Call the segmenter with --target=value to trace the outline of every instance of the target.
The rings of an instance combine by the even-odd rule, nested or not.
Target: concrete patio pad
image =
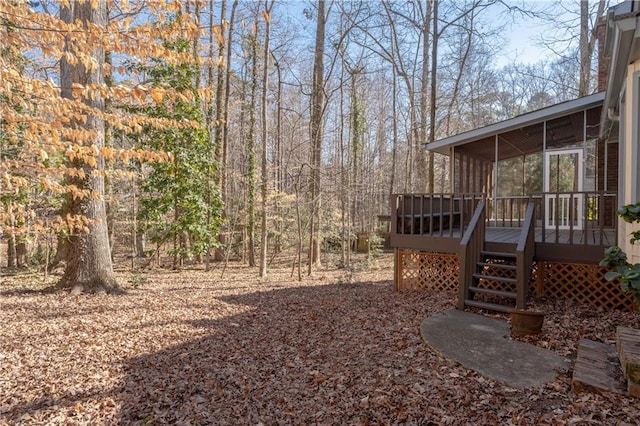
[[[434,351],[486,377],[493,379],[513,388],[524,388],[535,387],[555,380],[558,372],[568,370],[570,365],[569,361],[551,351],[522,342],[509,340],[510,330],[509,324],[503,320],[490,318],[477,314],[451,309],[428,318],[423,321],[420,328],[422,338]]]

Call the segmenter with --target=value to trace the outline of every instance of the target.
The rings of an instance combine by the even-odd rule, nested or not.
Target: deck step
[[[478,273],[475,273],[472,275],[474,279],[482,279],[488,281],[497,282],[501,282],[514,284],[518,281],[517,280],[516,278],[504,277],[489,275],[482,274]]]
[[[501,269],[508,270],[517,270],[517,266],[513,264],[503,263],[478,262],[477,261],[477,265],[483,267],[488,267]]]
[[[517,258],[515,253],[500,252],[485,251],[481,251],[481,254],[486,258],[498,258],[513,259]]]
[[[502,297],[514,299],[518,298],[516,292],[505,291],[486,288],[470,286],[469,291],[476,293],[485,294]]]
[[[477,308],[499,312],[510,313],[514,308],[509,306],[497,304],[466,299],[465,302],[465,306],[475,307]]]
[[[572,381],[572,388],[573,392],[590,391],[600,392],[605,391],[621,394],[626,394],[625,390],[626,386],[617,357],[615,346],[582,338],[579,343],[578,351]]]

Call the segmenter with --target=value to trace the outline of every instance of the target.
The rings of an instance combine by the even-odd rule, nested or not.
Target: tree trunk
[[[86,178],[69,178],[71,183],[82,189],[86,189],[98,195],[98,197],[81,197],[69,199],[69,210],[72,215],[81,215],[88,219],[88,232],[75,229],[69,237],[69,250],[64,274],[56,287],[63,289],[71,289],[72,293],[89,292],[93,293],[114,292],[121,291],[117,284],[113,270],[107,228],[104,196],[105,192],[104,179],[101,173],[104,169],[104,159],[98,155],[95,166],[76,160],[74,165],[84,169]],[[60,65],[62,96],[72,99],[71,89],[73,84],[85,85],[90,84],[101,86],[103,82],[103,74],[104,52],[101,46],[96,46],[91,54],[98,66],[93,69],[88,69],[79,61],[71,65],[63,56]],[[93,8],[91,2],[70,2],[68,7],[61,7],[60,15],[64,22],[69,23],[80,21],[86,26],[90,24],[106,28],[106,2],[98,1]],[[96,133],[93,145],[97,151],[104,147],[104,120],[93,114],[89,114],[85,123],[81,124],[82,130]],[[104,110],[104,101],[97,93],[93,98],[84,98],[84,103],[90,107],[100,111]],[[67,39],[66,51],[74,54]]]
[[[274,187],[276,191],[276,195],[274,203],[275,214],[278,219],[276,223],[276,236],[274,244],[274,250],[276,254],[282,252],[282,241],[283,227],[282,214],[279,195],[283,190],[282,149],[281,137],[282,121],[282,81],[281,70],[278,62],[274,55],[274,65],[276,69],[278,82],[277,84],[276,103],[276,130],[275,141],[276,145],[275,154],[275,162]]]
[[[427,143],[432,143],[435,139],[436,121],[436,114],[437,102],[436,98],[437,92],[437,53],[439,37],[438,32],[438,0],[433,0],[432,10],[433,18],[433,35],[432,39],[431,66],[431,82],[430,105],[429,136]],[[434,152],[429,149],[428,156],[428,193],[434,193],[435,185]]]
[[[589,5],[589,1],[580,1],[580,33],[579,42],[580,64],[580,70],[579,91],[578,96],[582,97],[587,95],[589,91],[589,79],[591,66],[590,61],[590,57],[588,41]]]
[[[63,262],[65,262],[68,257],[70,248],[69,239],[66,235],[59,235],[57,238],[55,254],[53,259],[51,261],[49,266],[52,268],[58,265]]]
[[[262,92],[261,112],[262,118],[262,150],[261,173],[262,180],[261,185],[261,239],[260,262],[260,270],[259,275],[263,278],[267,276],[267,253],[268,243],[267,239],[268,235],[267,228],[267,191],[268,181],[267,158],[268,123],[267,116],[267,100],[270,46],[270,15],[274,0],[269,1],[265,0],[265,11],[264,15],[265,21],[265,37],[263,59]]]
[[[409,109],[410,125],[406,135],[407,145],[407,149],[404,169],[406,170],[405,179],[404,190],[419,192],[426,192],[426,175],[427,164],[422,145],[419,126],[420,118],[417,111],[419,106],[416,97],[415,87],[409,72],[405,68],[400,50],[400,47],[402,43],[401,38],[396,29],[395,20],[391,10],[391,4],[386,1],[383,2],[391,35],[391,45],[392,63],[398,77],[402,78],[405,83],[407,90],[407,97],[409,101]]]
[[[302,256],[303,234],[303,228],[301,215],[300,210],[300,202],[301,204],[300,195],[300,184],[303,167],[301,167],[299,172],[296,177],[294,182],[295,198],[296,227],[297,235],[296,251],[297,267],[297,275],[298,281],[302,281],[302,273],[301,268]]]
[[[59,265],[60,263],[65,262],[68,256],[69,252],[69,240],[67,235],[62,232],[58,232],[56,240],[56,248],[53,257],[50,262],[48,266],[52,269]],[[62,204],[60,210],[60,216],[64,217],[70,212],[69,207],[69,201],[71,197],[67,197],[63,199]]]
[[[19,268],[23,268],[27,266],[27,246],[26,241],[21,239],[17,241],[16,248],[16,266]]]
[[[429,54],[430,26],[433,0],[426,0],[426,12],[423,16],[422,31],[423,44],[422,45],[422,69],[420,85],[420,121],[419,125],[420,131],[419,140],[416,141],[416,155],[420,162],[426,166],[426,170],[418,176],[424,177],[425,182],[420,183],[420,188],[426,188],[427,192],[433,193],[433,152],[425,153],[424,145],[427,141],[427,129],[429,123],[429,129],[433,128],[433,121],[428,122],[428,118],[432,116],[430,111],[434,111],[434,104],[432,103],[427,107],[428,98],[429,62]],[[432,90],[435,78],[434,68],[432,65],[431,72]],[[424,155],[428,155],[428,161],[424,161]],[[432,63],[436,60],[432,56]]]
[[[325,15],[325,0],[318,0],[317,20],[313,75],[313,85],[311,97],[311,115],[310,130],[311,150],[310,199],[311,213],[309,243],[309,256],[308,273],[311,274],[313,265],[319,264],[319,243],[320,203],[320,176],[322,144],[322,123],[324,100],[324,57],[326,16]]]
[[[15,234],[12,231],[9,235],[7,247],[7,269],[15,269],[17,266],[17,247]]]
[[[250,36],[251,44],[251,51],[250,55],[251,67],[250,98],[248,130],[246,139],[247,149],[247,159],[248,163],[247,170],[248,213],[248,254],[249,266],[256,266],[255,252],[256,204],[256,167],[255,132],[256,120],[255,115],[258,77],[257,64],[257,35],[258,17],[256,12],[255,24],[252,35]]]
[[[589,28],[589,2],[585,0],[580,2],[580,37],[579,41],[580,61],[580,69],[579,92],[580,97],[589,95],[591,91],[591,76],[592,72],[591,63],[597,40],[597,24],[604,14],[606,4],[606,0],[599,0],[596,15],[593,19],[594,24],[592,28]]]
[[[346,150],[344,138],[345,126],[345,108],[344,103],[345,96],[344,92],[345,80],[344,76],[346,65],[344,57],[341,68],[341,72],[339,88],[340,92],[339,101],[339,129],[338,133],[339,141],[340,197],[341,209],[341,264],[343,268],[350,268],[350,262],[349,252],[350,248],[349,241],[349,221],[347,209],[348,209],[348,194],[349,190],[347,170],[345,155]]]
[[[136,256],[138,257],[145,258],[146,256],[146,241],[145,234],[142,232],[137,232],[135,235],[135,246]]]
[[[462,81],[467,64],[471,55],[471,50],[473,41],[474,25],[474,14],[471,12],[467,39],[466,40],[465,49],[461,58],[459,58],[459,64],[453,90],[452,89],[449,103],[447,107],[445,131],[446,135],[450,134],[451,119],[455,116],[453,110],[454,105],[458,102],[458,98],[462,84]]]
[[[214,6],[215,2],[211,0],[209,4],[209,61],[207,65],[207,89],[209,93],[209,98],[205,116],[208,135],[210,152],[215,164],[220,164],[219,152],[221,152],[219,145],[220,141],[214,136],[214,118],[213,95],[214,89],[213,84],[215,56],[214,41]],[[207,188],[206,192],[207,204],[211,205],[213,186],[214,181],[220,183],[220,173],[216,177],[213,168],[209,165],[207,179]],[[205,270],[210,272],[210,260],[211,240],[212,236],[208,234],[208,247],[205,256]],[[216,106],[220,105],[222,94],[221,89],[216,91]],[[212,221],[210,208],[207,215],[207,229]],[[215,134],[216,136],[220,133],[217,129],[222,125],[217,120],[215,123]],[[221,28],[223,19],[225,7],[225,0],[221,8]],[[216,115],[222,114],[218,107],[215,112]],[[194,50],[194,59],[197,59],[197,52]],[[220,74],[217,82],[220,84]],[[219,74],[221,70],[218,66]],[[219,56],[223,55],[220,51]]]
[[[396,70],[393,68],[392,81],[392,150],[391,169],[389,181],[389,197],[390,203],[393,198],[394,190],[395,190],[397,153],[398,139],[398,123],[397,100],[398,96],[397,83],[397,77]]]
[[[361,104],[362,104],[358,92],[358,77],[360,69],[350,70],[351,84],[351,110],[352,160],[351,158],[352,169],[351,188],[349,192],[352,196],[351,203],[351,211],[352,229],[357,232],[364,232],[364,224],[361,199],[362,201],[363,197],[361,193],[363,190],[362,182],[363,158],[363,142],[364,126],[363,121],[364,119]]]
[[[214,157],[217,165],[221,165],[223,160],[223,154],[225,141],[223,139],[223,126],[225,125],[223,121],[223,103],[225,95],[225,77],[227,76],[224,63],[222,60],[225,54],[225,42],[221,37],[218,42],[217,78],[215,98],[215,119],[213,123],[214,138],[213,143],[215,151]],[[224,28],[224,23],[226,16],[226,0],[222,0],[220,12],[220,28]],[[210,66],[210,80],[209,84],[213,85],[213,62]],[[218,173],[217,178],[218,185],[222,185],[222,177],[223,173]],[[211,56],[210,60],[213,61],[213,37],[211,34]],[[210,18],[213,21],[213,2],[212,0]],[[213,35],[213,23],[210,30]]]
[[[230,83],[232,71],[231,68],[233,33],[235,20],[235,12],[238,4],[238,0],[234,0],[231,11],[227,41],[228,45],[226,62],[225,79],[223,124],[222,149],[222,154],[221,165],[219,163],[221,180],[220,187],[222,199],[226,207],[227,204],[227,190],[226,177],[227,167],[228,132],[229,128],[228,124],[230,93]]]

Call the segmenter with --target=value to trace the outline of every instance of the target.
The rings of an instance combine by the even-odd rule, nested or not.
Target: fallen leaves
[[[456,293],[394,292],[390,256],[381,260],[383,267],[346,277],[341,270],[322,271],[323,277],[299,283],[289,278],[290,268],[270,271],[269,280],[256,280],[257,271],[235,264],[222,280],[218,271],[148,272],[144,284],[123,296],[47,294],[24,290],[34,287],[15,278],[3,278],[0,300],[0,424],[302,424],[595,424],[638,423],[640,401],[607,394],[573,394],[570,390],[570,373],[559,375],[556,381],[538,389],[516,390],[480,376],[430,351],[420,338],[418,328],[423,318],[454,306]],[[579,337],[613,340],[616,325],[640,326],[638,314],[598,310],[564,301],[536,300],[536,307],[546,311],[544,334],[521,339],[574,359]],[[126,282],[130,275],[121,272],[121,282]]]

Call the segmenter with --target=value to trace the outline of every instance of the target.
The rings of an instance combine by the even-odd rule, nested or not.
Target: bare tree
[[[230,85],[232,69],[231,67],[233,35],[234,33],[235,15],[238,4],[238,0],[234,0],[232,6],[228,29],[227,41],[228,49],[227,48],[226,64],[224,80],[225,84],[224,93],[224,100],[222,124],[223,128],[222,141],[222,152],[221,161],[219,165],[220,169],[220,187],[223,201],[227,202],[227,164],[229,137],[229,104],[231,96],[231,90]]]
[[[433,33],[431,57],[431,80],[430,101],[429,136],[428,143],[434,142],[435,138],[436,126],[437,92],[437,64],[439,35],[438,32],[438,0],[433,0],[432,10],[433,18]],[[428,193],[434,193],[435,178],[434,161],[434,153],[429,150],[428,157]],[[424,36],[424,42],[425,50],[428,43],[428,31]],[[427,54],[425,51],[424,55],[426,59]],[[423,80],[423,84],[426,84],[426,80]],[[426,15],[428,20],[429,13]],[[425,88],[422,92],[426,92]]]
[[[247,173],[246,177],[247,193],[247,231],[248,261],[250,266],[256,266],[255,253],[255,230],[256,226],[255,222],[256,210],[256,171],[257,173],[255,138],[257,96],[258,76],[258,59],[257,44],[258,14],[256,9],[254,24],[247,39],[249,46],[249,60],[250,66],[249,79],[249,101],[245,106],[248,110],[248,116],[247,130],[245,138],[245,146],[247,162]]]
[[[592,85],[593,76],[592,69],[597,36],[596,29],[598,22],[603,16],[608,4],[608,0],[577,0],[573,2],[566,2],[558,5],[562,12],[547,16],[545,20],[549,29],[542,38],[542,44],[557,56],[562,62],[566,60],[575,62],[579,66],[575,73],[578,86],[573,88],[573,97],[588,95],[596,85]]]
[[[267,161],[268,155],[267,147],[268,133],[267,100],[270,46],[270,34],[271,12],[275,0],[265,0],[265,8],[263,15],[265,22],[265,29],[263,51],[262,99],[261,103],[262,127],[262,150],[261,173],[261,241],[260,264],[260,277],[267,277],[267,251],[268,243],[267,239],[268,235],[267,224],[267,199],[268,177]]]
[[[320,211],[321,202],[320,197],[320,181],[322,161],[323,116],[325,98],[324,89],[324,64],[326,16],[325,11],[325,0],[317,0],[317,24],[316,28],[311,105],[310,133],[311,149],[310,195],[311,207],[311,213],[309,243],[309,256],[308,273],[311,274],[313,265],[319,263],[320,244],[319,237]]]
[[[580,78],[579,83],[578,96],[585,96],[591,93],[592,70],[591,63],[592,65],[594,51],[596,45],[597,33],[596,29],[599,21],[603,16],[605,8],[606,0],[599,0],[596,13],[590,26],[590,14],[588,1],[580,1],[580,34],[579,41],[580,63]]]

